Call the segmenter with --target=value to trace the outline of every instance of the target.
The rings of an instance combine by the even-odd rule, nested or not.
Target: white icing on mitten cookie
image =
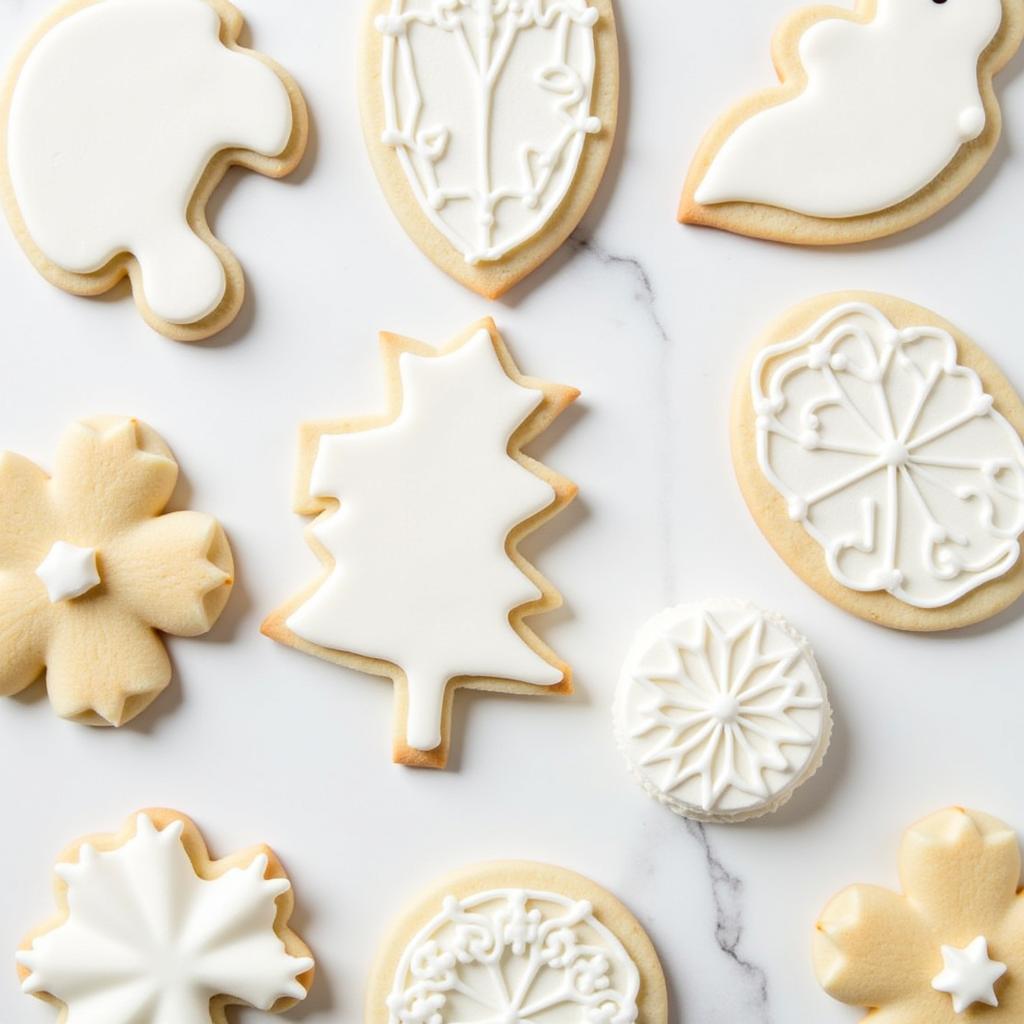
[[[293,137],[292,97],[279,73],[256,55],[223,45],[221,15],[205,0],[96,0],[56,22],[31,48],[13,84],[6,129],[7,159],[13,198],[30,242],[46,262],[73,276],[97,274],[119,255],[128,252],[138,262],[137,296],[156,320],[171,325],[193,325],[218,310],[227,292],[224,259],[196,231],[194,197],[216,153],[236,149],[275,158],[285,151]]]

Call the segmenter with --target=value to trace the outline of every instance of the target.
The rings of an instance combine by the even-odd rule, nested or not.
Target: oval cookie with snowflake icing
[[[421,250],[452,277],[485,296],[497,298],[539,266],[564,242],[583,216],[600,183],[609,158],[616,129],[619,73],[615,20],[611,0],[371,0],[364,32],[360,93],[365,136],[374,168],[395,214]]]
[[[717,600],[664,610],[641,628],[623,666],[614,707],[616,736],[633,774],[651,795],[679,815],[700,821],[737,822],[777,811],[822,764],[831,736],[831,715],[826,689],[809,643],[782,618],[744,602]]]
[[[238,46],[243,17],[227,0],[71,0],[38,26],[15,60],[0,98],[0,196],[14,231],[35,266],[52,284],[77,295],[99,295],[128,276],[139,312],[154,329],[171,338],[193,341],[215,334],[235,318],[244,298],[244,279],[237,259],[212,233],[206,218],[207,202],[229,166],[240,165],[272,177],[281,177],[296,167],[306,147],[307,117],[304,101],[293,80],[267,57]]]
[[[561,868],[525,862],[503,862],[471,867],[442,882],[404,916],[378,957],[370,983],[365,1024],[475,1024],[536,1021],[540,1024],[667,1024],[667,989],[657,954],[639,923],[615,897],[585,878]]]
[[[757,521],[780,554],[806,581],[843,608],[883,625],[920,631],[954,628],[985,619],[1004,609],[1024,592],[1019,540],[1024,530],[1024,407],[1005,377],[969,339],[931,312],[895,298],[860,292],[821,297],[792,310],[757,348],[739,386],[734,425],[734,457],[741,486]]]
[[[130,1024],[143,1020],[159,1024],[225,1024],[229,1006],[248,1005],[267,1011],[283,1011],[306,997],[315,968],[305,943],[288,927],[294,903],[290,882],[271,850],[263,846],[213,861],[199,832],[188,818],[169,810],[146,810],[133,817],[119,834],[94,836],[77,842],[60,857],[55,869],[59,918],[28,936],[17,956],[24,991],[61,1007],[62,1020]]]

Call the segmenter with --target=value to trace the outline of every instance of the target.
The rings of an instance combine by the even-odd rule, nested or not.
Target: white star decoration
[[[51,548],[47,556],[35,571],[46,587],[50,600],[53,604],[83,596],[101,582],[96,563],[96,553],[94,549],[81,547],[58,540]]]
[[[977,1002],[993,1007],[1000,1006],[993,986],[1007,971],[1007,965],[989,958],[987,939],[981,935],[964,949],[947,946],[940,947],[946,968],[932,982],[933,989],[952,995],[954,1009],[957,1014],[963,1013]]]

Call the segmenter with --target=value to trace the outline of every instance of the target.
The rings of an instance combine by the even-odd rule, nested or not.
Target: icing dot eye
[[[591,116],[586,119],[584,123],[584,130],[589,134],[595,134],[601,131],[602,127],[601,119],[595,116]]]

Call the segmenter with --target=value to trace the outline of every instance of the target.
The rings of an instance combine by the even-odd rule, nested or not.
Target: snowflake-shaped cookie
[[[1018,562],[1024,522],[1024,441],[998,410],[977,372],[959,362],[957,342],[948,331],[932,325],[897,327],[881,310],[866,302],[852,301],[831,309],[800,336],[762,349],[752,367],[751,390],[756,423],[758,461],[766,478],[786,501],[790,515],[822,549],[830,574],[843,586],[859,592],[886,592],[910,607],[926,610],[945,608],[1010,571]]]
[[[166,445],[152,429],[132,419],[104,418],[75,423],[60,441],[53,478],[27,459],[10,453],[0,453],[0,696],[18,693],[39,678],[45,667],[50,702],[60,715],[97,725],[122,725],[141,712],[171,680],[171,665],[157,631],[195,637],[210,630],[226,604],[232,585],[233,561],[225,534],[214,518],[191,511],[162,514],[176,484],[178,467]]]
[[[650,794],[680,815],[701,820],[740,821],[776,810],[821,766],[831,735],[831,715],[825,687],[808,642],[781,618],[739,601],[710,601],[703,604],[678,607],[659,614],[641,629],[624,665],[615,703],[616,733],[631,769]]]
[[[927,818],[906,832],[899,866],[903,895],[872,885],[853,885],[831,900],[817,924],[813,958],[820,983],[831,996],[845,1003],[869,1009],[863,1024],[957,1024],[964,1020],[1014,1024],[1024,1019],[1024,899],[1019,892],[1021,857],[1017,835],[1009,826],[990,816],[961,808],[951,808]]]
[[[290,884],[273,854],[264,848],[212,862],[200,835],[189,819],[170,811],[141,812],[120,835],[98,837],[75,845],[56,867],[62,922],[36,932],[17,954],[24,991],[60,1004],[68,1024],[222,1024],[228,1005],[249,1005],[265,1010],[282,1010],[305,997],[315,967],[304,944],[287,926],[293,903]]]

